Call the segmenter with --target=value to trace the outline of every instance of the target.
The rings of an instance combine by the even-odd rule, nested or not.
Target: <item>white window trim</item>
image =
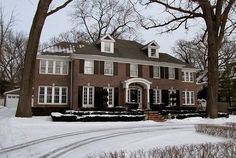
[[[181,104],[186,105],[195,105],[194,101],[195,103],[195,98],[194,94],[195,96],[194,91],[183,91],[184,93],[184,103]],[[191,103],[191,99],[192,95],[190,94],[193,94],[193,103]],[[189,98],[187,98],[187,93],[189,93]],[[186,103],[189,101],[189,104]],[[182,95],[182,97],[183,97],[183,96]]]
[[[154,89],[152,90],[156,92],[154,92],[155,94],[155,102],[152,103],[156,104],[161,104],[162,102],[161,97],[162,99],[161,89]],[[156,91],[159,91],[159,102],[157,102],[157,95]]]
[[[108,53],[114,53],[114,42],[109,40],[104,40],[102,41],[101,42],[101,52]],[[106,43],[110,45],[110,51],[106,51],[105,49],[105,45]]]
[[[94,102],[95,98],[94,95],[95,91],[94,93],[94,87],[92,86],[83,86],[82,93],[82,104],[83,102],[82,107],[85,108],[94,108]],[[92,88],[92,104],[89,104],[89,93],[88,89],[91,88]],[[84,104],[84,88],[87,88],[87,104]]]
[[[38,89],[38,104],[40,105],[44,104],[51,105],[67,105],[68,101],[68,87],[64,86],[39,86]],[[50,87],[52,88],[52,103],[47,103],[47,88]],[[55,88],[59,88],[59,103],[54,103],[54,99],[55,93],[54,95],[55,91]],[[39,102],[40,92],[40,88],[43,87],[44,89],[44,101],[43,103]],[[66,88],[66,103],[62,103],[62,88]]]
[[[194,83],[194,72],[190,71],[182,71],[183,74],[184,72],[184,80],[181,81],[184,82]],[[191,82],[190,77],[191,75],[189,74],[192,74],[192,79],[193,79]],[[186,75],[188,72],[188,81],[187,79],[187,75]],[[182,78],[183,78],[183,77],[182,76]]]
[[[114,106],[114,87],[105,87],[102,89],[106,89],[108,93],[108,97],[109,96],[109,92],[108,89],[112,89],[112,104],[109,104],[109,97],[108,99],[107,97],[108,101],[107,102],[108,108],[113,108]]]
[[[138,64],[130,64],[130,73],[130,77],[138,77]],[[137,71],[136,69],[137,75],[133,75],[131,72],[132,72],[131,69],[131,65],[136,66]]]
[[[40,61],[39,68],[39,74],[44,74],[53,75],[68,75],[69,67],[69,62],[64,60],[55,60],[41,59]],[[53,61],[53,71],[52,73],[48,73],[48,65],[49,61]],[[41,70],[42,60],[44,60],[46,62],[45,73],[41,72]],[[56,73],[56,62],[60,62],[60,73]],[[67,64],[67,72],[64,74],[63,73],[63,62],[66,62]]]
[[[84,63],[84,74],[93,75],[94,73],[94,60],[85,60]],[[92,72],[86,72],[86,66],[85,68],[86,63],[85,65],[86,61],[89,62],[93,63],[92,64],[92,68],[93,66]]]
[[[171,80],[175,80],[175,68],[172,67],[168,67],[168,74],[169,78],[167,79]],[[174,70],[173,71],[173,75],[174,74],[172,79],[170,76],[170,69]]]
[[[158,79],[160,79],[160,66],[153,66],[153,78]],[[154,74],[155,70],[154,72],[154,67],[159,67],[159,74],[158,72],[159,76],[154,76],[155,72]]]
[[[113,64],[114,66],[113,62],[105,61],[104,64],[104,75],[109,76],[113,76],[114,72],[114,68]],[[105,72],[106,67],[105,69],[106,62],[107,63],[111,63],[111,65],[112,73],[110,74]]]

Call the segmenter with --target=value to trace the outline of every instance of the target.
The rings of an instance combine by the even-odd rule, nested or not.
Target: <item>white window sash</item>
[[[86,108],[93,108],[94,106],[94,87],[90,86],[84,86],[83,89],[83,94],[82,92],[83,96],[82,98],[83,102],[83,107]],[[89,95],[89,88],[92,88],[92,104],[89,104],[89,98],[90,100]],[[84,90],[87,89],[86,99],[87,103],[88,104],[84,104]]]

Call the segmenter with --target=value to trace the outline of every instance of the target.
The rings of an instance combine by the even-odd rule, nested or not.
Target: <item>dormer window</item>
[[[148,57],[155,58],[159,58],[159,50],[160,46],[154,41],[152,41],[150,42],[142,48],[146,53],[147,53]]]
[[[105,42],[104,43],[104,51],[107,52],[111,52],[111,43]]]
[[[152,48],[151,49],[151,55],[152,57],[156,57],[156,49]]]
[[[115,40],[108,34],[104,36],[98,41],[98,44],[100,44],[101,50],[101,52],[106,53],[114,53],[114,44]]]

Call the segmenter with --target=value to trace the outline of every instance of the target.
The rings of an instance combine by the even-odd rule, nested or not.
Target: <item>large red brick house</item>
[[[117,39],[113,39],[110,35],[106,35],[94,44],[79,44],[62,42],[46,49],[37,56],[34,87],[34,97],[33,110],[46,111],[63,109],[84,110],[99,110],[101,106],[102,94],[106,88],[108,94],[107,109],[114,109],[118,107],[124,107],[128,104],[137,104],[139,109],[150,109],[154,106],[196,106],[196,96],[197,88],[195,78],[197,69],[167,54],[159,52],[159,46],[154,40],[145,45],[143,45],[135,41]]]

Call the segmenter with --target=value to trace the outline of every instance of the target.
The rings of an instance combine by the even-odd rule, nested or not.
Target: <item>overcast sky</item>
[[[27,35],[28,35],[31,25],[34,14],[37,6],[38,0],[0,0],[1,4],[4,9],[4,13],[6,18],[8,18],[12,11],[14,11],[13,13],[15,17],[16,22],[15,23],[14,29],[18,31],[22,31]],[[180,39],[189,39],[193,37],[196,33],[194,32],[187,32],[183,29],[177,31],[173,33],[165,34],[160,34],[155,30],[154,29],[150,30],[146,30],[142,29],[141,31],[140,29],[140,36],[144,39],[146,43],[152,40],[155,40],[160,46],[160,51],[163,52],[167,53],[171,53],[171,49],[175,46],[175,42]],[[70,20],[69,14],[71,11],[71,6],[68,6],[59,12],[48,17],[44,26],[43,31],[41,37],[41,42],[46,42],[51,38],[54,36],[58,35],[59,33],[64,32],[70,30],[73,26]],[[56,2],[60,2],[62,0],[53,0]],[[155,13],[155,9],[153,9],[153,13]],[[53,4],[54,6],[57,4]]]

